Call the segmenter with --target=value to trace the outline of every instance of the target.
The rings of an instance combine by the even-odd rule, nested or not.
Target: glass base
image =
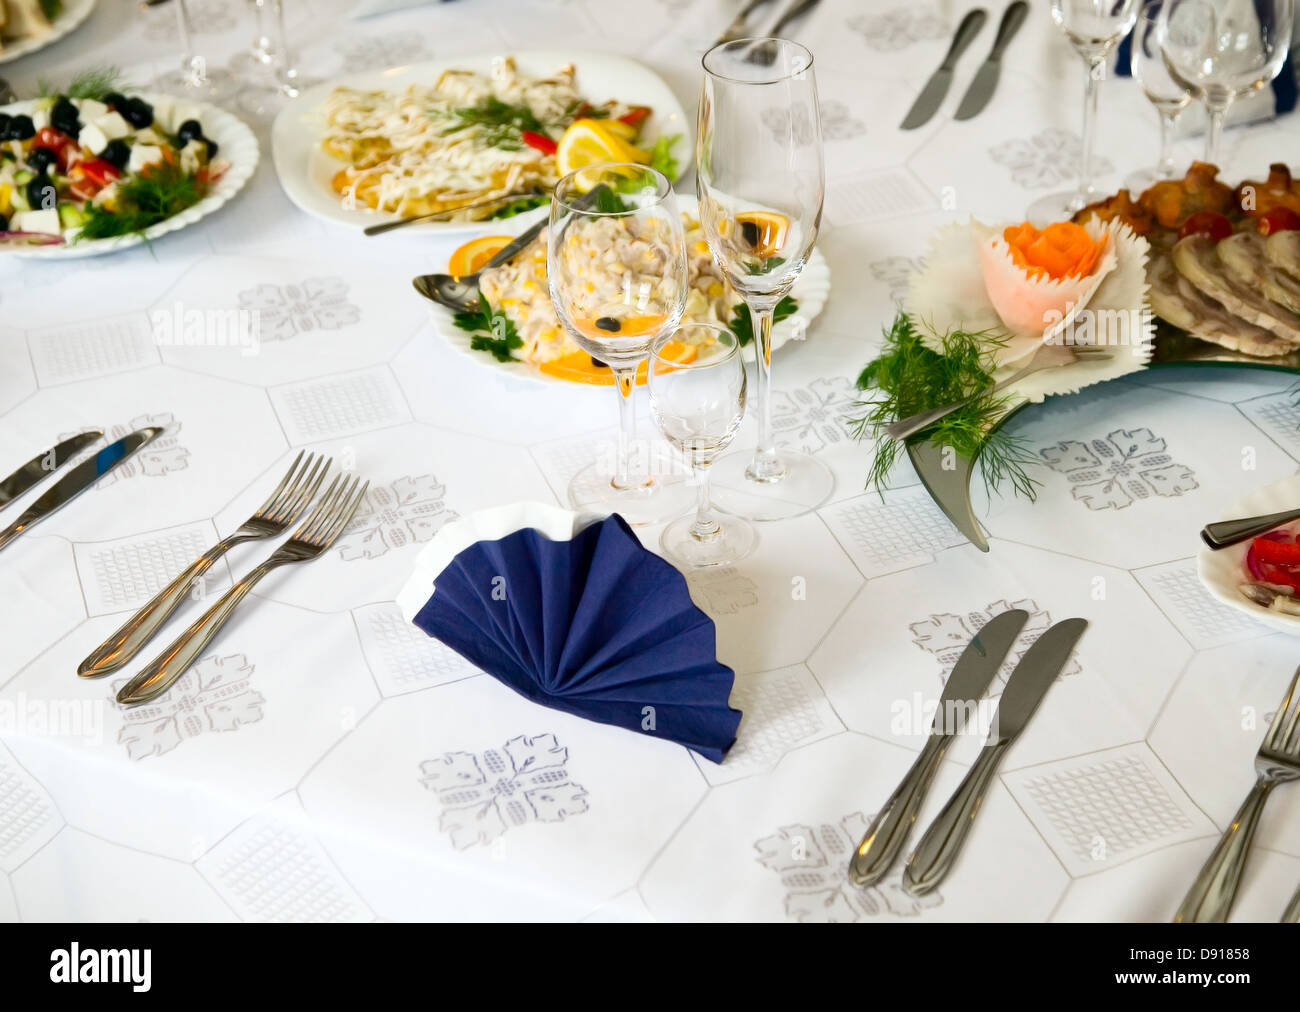
[[[757,532],[749,523],[738,517],[718,518],[718,530],[709,538],[697,538],[692,532],[696,517],[692,513],[669,524],[661,534],[660,544],[663,555],[680,568],[696,569],[734,564],[749,555],[755,548],[758,538]]]
[[[1124,181],[1124,186],[1129,192],[1131,197],[1135,199],[1144,191],[1159,182],[1180,177],[1183,173],[1175,171],[1168,175],[1164,175],[1155,167],[1135,171],[1127,176]]]
[[[189,71],[179,70],[156,79],[153,83],[156,88],[169,94],[185,97],[195,101],[218,103],[228,98],[238,90],[242,83],[235,75],[224,69],[217,68],[207,71],[202,80],[198,82]]]
[[[1056,193],[1038,199],[1029,206],[1026,215],[1028,221],[1039,229],[1054,222],[1067,220],[1094,198],[1087,198],[1078,190],[1070,192]]]
[[[825,464],[808,454],[781,449],[777,457],[781,470],[777,477],[760,479],[755,476],[751,466],[754,461],[754,453],[736,453],[722,458],[713,465],[712,494],[714,505],[723,512],[761,522],[780,520],[800,516],[811,512],[826,502],[834,491],[834,475]]]
[[[568,486],[568,498],[572,509],[619,513],[631,526],[649,526],[672,520],[694,509],[696,491],[686,483],[685,476],[670,473],[644,477],[642,483],[630,488],[618,488],[613,483],[613,474],[594,463],[577,472]]]

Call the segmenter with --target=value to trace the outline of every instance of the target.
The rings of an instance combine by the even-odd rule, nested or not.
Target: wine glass
[[[1262,88],[1278,75],[1290,46],[1295,10],[1294,0],[1164,0],[1156,32],[1163,58],[1172,77],[1190,89],[1206,106],[1208,116],[1205,161],[1218,166],[1222,132],[1227,110],[1237,97]]]
[[[1112,50],[1135,25],[1139,0],[1051,0],[1052,19],[1065,33],[1071,45],[1082,59],[1087,70],[1083,120],[1082,147],[1078,170],[1079,187],[1075,192],[1053,194],[1034,202],[1029,209],[1029,219],[1040,224],[1065,219],[1095,199],[1093,176],[1096,129],[1101,83],[1105,79],[1107,58]]]
[[[654,524],[680,515],[689,508],[689,491],[680,477],[666,468],[651,468],[648,453],[634,466],[631,456],[635,438],[634,390],[653,341],[676,330],[685,308],[688,277],[683,222],[670,182],[659,172],[640,164],[612,163],[579,170],[558,181],[552,198],[548,232],[548,285],[560,324],[582,349],[611,368],[620,405],[619,437],[613,461],[599,460],[576,474],[567,490],[571,504],[578,509],[600,509],[621,513],[630,524]]]
[[[1142,10],[1132,35],[1131,58],[1132,75],[1160,116],[1160,153],[1156,166],[1132,172],[1125,180],[1125,185],[1135,197],[1158,181],[1172,178],[1176,174],[1173,155],[1174,132],[1178,118],[1191,101],[1191,94],[1186,86],[1173,79],[1164,63],[1158,39],[1158,23],[1164,0],[1155,0]]]
[[[304,87],[304,82],[297,67],[295,50],[289,45],[285,24],[283,0],[250,0],[256,19],[256,33],[251,47],[243,56],[244,62],[252,65],[251,69],[261,80],[255,80],[240,92],[238,103],[245,111],[258,116],[269,116],[279,111],[287,102],[297,98]]]
[[[156,82],[160,89],[177,94],[182,94],[204,102],[220,101],[228,97],[235,88],[235,77],[229,71],[218,68],[209,68],[205,57],[196,52],[193,40],[194,32],[191,13],[186,0],[176,0],[177,28],[182,51],[182,61],[179,69],[164,76]]]
[[[688,324],[673,334],[662,335],[651,347],[647,381],[653,418],[664,437],[689,460],[697,482],[696,513],[676,519],[664,529],[659,543],[665,555],[683,568],[699,568],[733,564],[750,553],[758,540],[753,527],[739,516],[716,517],[710,503],[710,469],[719,454],[730,444],[744,419],[747,379],[738,339],[730,330],[712,324]],[[692,348],[691,358],[683,359],[680,348]]]
[[[835,481],[828,467],[808,454],[776,446],[772,424],[771,341],[774,309],[790,290],[810,257],[820,225],[825,188],[820,116],[812,56],[805,47],[784,39],[744,39],[717,45],[705,54],[697,140],[697,189],[700,221],[716,263],[750,310],[758,363],[756,393],[758,444],[751,458],[736,453],[716,464],[716,499],[723,510],[755,520],[776,520],[805,514],[829,499]]]

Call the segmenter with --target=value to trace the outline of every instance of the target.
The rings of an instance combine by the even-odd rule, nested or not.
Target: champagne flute
[[[1052,19],[1065,33],[1071,45],[1082,59],[1087,69],[1083,119],[1082,149],[1077,175],[1080,184],[1074,192],[1053,194],[1034,202],[1027,213],[1030,220],[1042,224],[1065,219],[1095,199],[1093,176],[1097,116],[1099,110],[1100,86],[1106,75],[1106,61],[1111,51],[1133,27],[1137,19],[1138,0],[1051,0]]]
[[[1279,73],[1290,45],[1295,13],[1295,0],[1164,0],[1156,29],[1164,61],[1173,78],[1187,87],[1206,107],[1208,116],[1205,161],[1218,166],[1223,128],[1227,111],[1236,98],[1264,87]]]
[[[621,513],[630,524],[652,524],[677,517],[689,508],[689,493],[680,477],[663,468],[652,474],[647,452],[636,466],[630,458],[635,440],[635,389],[654,340],[675,331],[685,309],[688,276],[683,222],[670,182],[660,173],[644,165],[612,163],[575,171],[559,181],[553,194],[549,219],[547,275],[551,298],[562,326],[582,349],[611,368],[620,405],[619,436],[613,461],[599,460],[576,474],[568,489],[569,502],[578,509],[600,509]]]
[[[744,417],[747,379],[738,339],[730,330],[712,324],[692,324],[657,339],[651,350],[647,380],[653,417],[663,436],[690,461],[698,486],[696,513],[678,519],[666,526],[659,541],[665,556],[684,568],[699,568],[733,564],[752,552],[758,538],[752,526],[740,517],[715,515],[711,506],[709,477],[712,464],[733,439]],[[677,352],[683,345],[693,349],[693,356],[685,360]]]
[[[784,39],[744,39],[715,46],[703,56],[704,74],[698,119],[697,188],[700,221],[716,263],[749,310],[756,339],[758,444],[751,458],[737,453],[717,462],[716,499],[723,510],[755,520],[776,520],[805,514],[827,501],[834,487],[834,477],[825,465],[807,453],[776,447],[772,423],[771,341],[774,309],[794,284],[812,252],[820,225],[824,192],[824,170],[820,118],[812,55],[801,45]]]
[[[172,93],[185,95],[203,101],[220,101],[228,97],[235,88],[235,77],[226,70],[208,67],[206,58],[195,50],[193,39],[194,34],[191,13],[186,0],[176,0],[177,28],[182,51],[182,60],[180,69],[162,77],[157,83],[161,89]]]
[[[1125,185],[1135,197],[1158,181],[1172,178],[1176,173],[1173,155],[1174,134],[1178,118],[1191,101],[1191,94],[1187,87],[1173,78],[1164,63],[1158,39],[1158,19],[1164,0],[1155,0],[1142,10],[1132,36],[1131,61],[1132,75],[1160,116],[1160,154],[1155,167],[1135,171],[1126,178]]]

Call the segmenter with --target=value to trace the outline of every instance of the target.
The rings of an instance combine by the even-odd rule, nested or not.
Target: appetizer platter
[[[0,0],[0,65],[42,49],[63,38],[82,24],[94,9],[96,0]]]
[[[1158,182],[1135,198],[1126,189],[1082,209],[1075,221],[1121,221],[1148,240],[1153,250],[1148,265],[1151,309],[1162,321],[1185,334],[1240,355],[1265,360],[1281,359],[1300,351],[1300,187],[1285,164],[1273,163],[1265,179],[1248,179],[1233,187],[1219,180],[1216,166],[1196,161],[1183,179]]]
[[[512,217],[541,207],[558,177],[599,161],[631,161],[653,165],[672,179],[694,151],[687,117],[667,84],[643,66],[625,58],[592,52],[527,51],[506,55],[462,58],[350,75],[309,88],[277,117],[272,130],[272,156],[282,187],[297,206],[323,220],[355,227],[465,207],[448,220],[421,226],[446,231],[471,229],[480,219]]]
[[[478,311],[456,313],[441,305],[431,304],[437,330],[451,345],[477,361],[532,380],[600,386],[614,385],[611,371],[580,348],[559,323],[548,291],[546,230],[507,264],[480,270],[514,235],[483,236],[464,244],[451,256],[447,270],[455,277],[479,273],[480,301]],[[696,216],[698,205],[694,198],[679,196],[686,236],[689,292],[682,324],[707,322],[730,327],[747,347],[753,344],[748,311],[715,265]],[[829,295],[830,275],[823,255],[815,251],[791,292],[776,308],[772,349],[777,349],[792,339],[801,339],[809,323],[820,313]],[[620,229],[622,219],[607,219],[612,234],[603,238],[598,260],[609,269],[593,272],[593,285],[614,284],[646,251],[648,240]],[[675,351],[689,362],[693,350],[684,344]],[[610,319],[604,326],[614,327],[621,321]],[[644,363],[637,380],[644,383]],[[514,233],[523,232],[522,223],[517,223]]]
[[[258,162],[258,144],[247,126],[228,113],[210,105],[180,101],[162,94],[124,94],[111,90],[97,98],[54,95],[0,107],[0,254],[48,258],[69,258],[102,254],[140,244],[191,224],[221,207],[247,182]]]
[[[1221,602],[1273,628],[1300,636],[1300,523],[1291,523],[1253,539],[1218,550],[1201,547],[1197,562],[1199,578],[1208,591]],[[1233,505],[1222,519],[1264,516],[1295,508],[1300,499],[1300,476],[1293,476],[1255,491]]]

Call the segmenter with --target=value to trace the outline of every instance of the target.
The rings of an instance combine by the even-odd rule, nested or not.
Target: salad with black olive
[[[158,95],[151,101],[110,91],[102,100],[61,95],[39,99],[24,113],[0,111],[0,246],[69,243],[139,233],[199,202],[228,166],[218,158],[219,145],[206,136],[196,107]]]

